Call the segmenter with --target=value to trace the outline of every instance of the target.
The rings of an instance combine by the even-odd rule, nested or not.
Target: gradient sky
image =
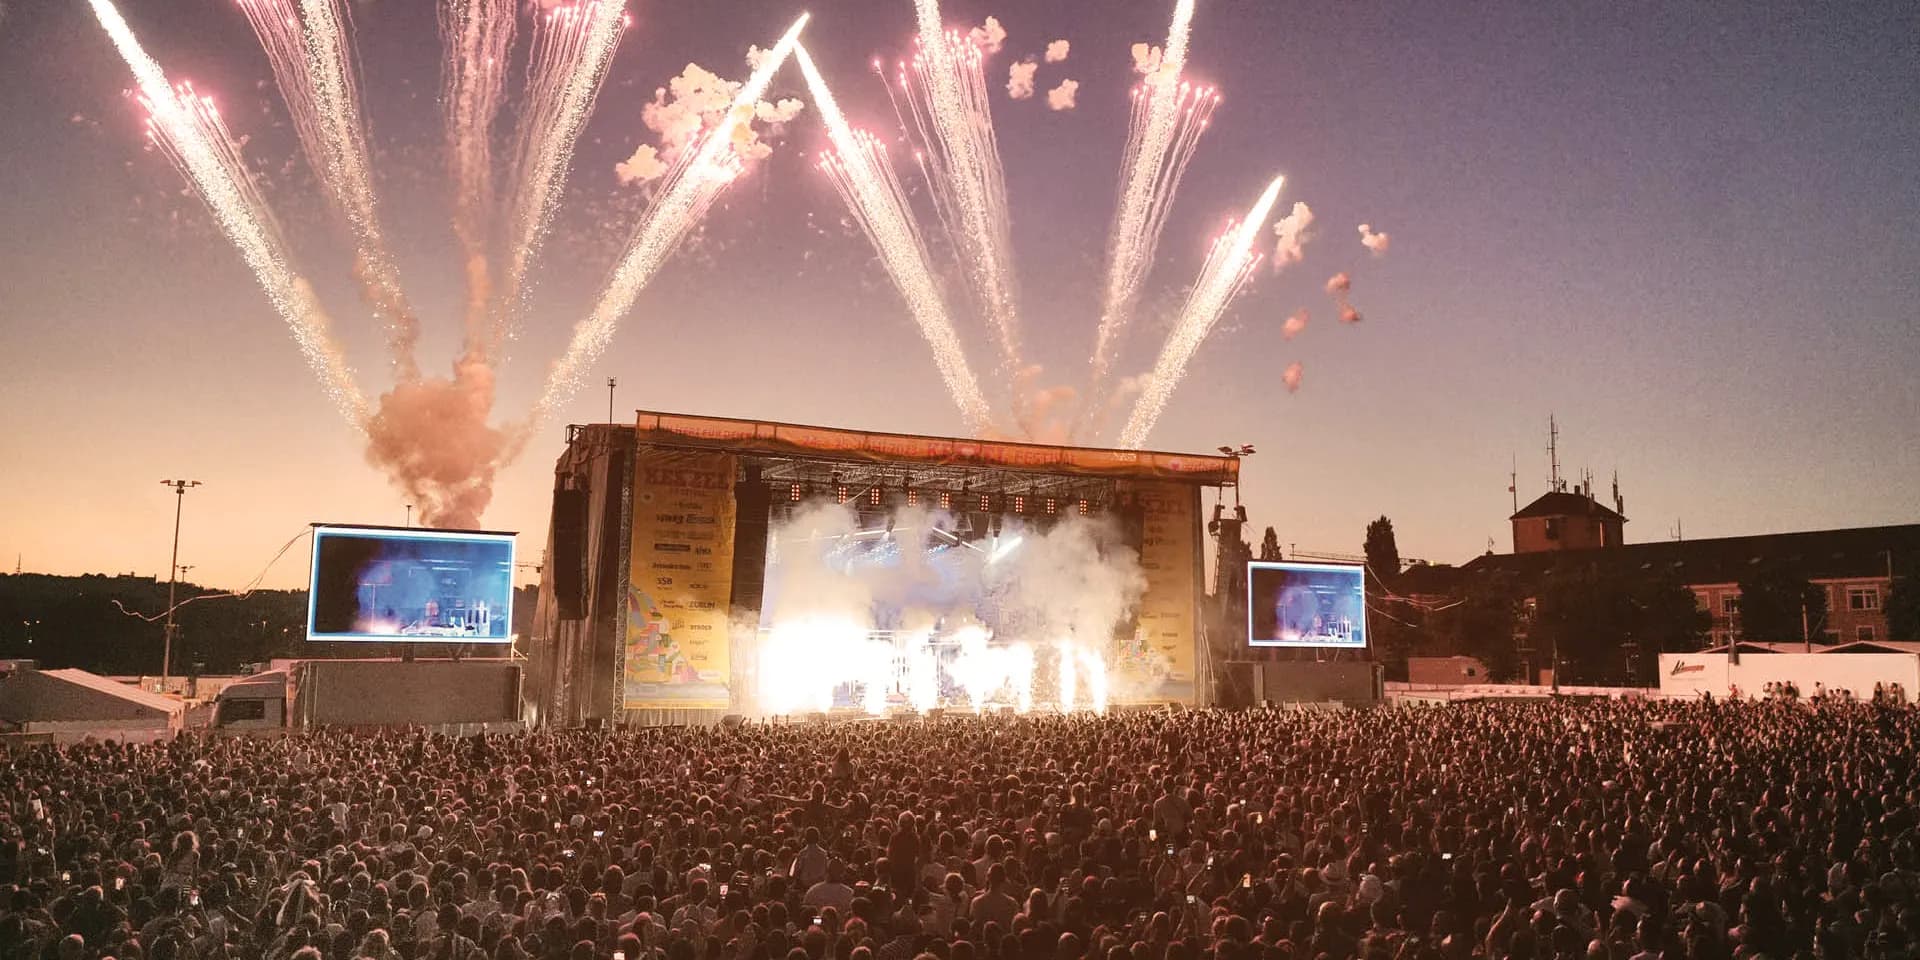
[[[1709,536],[1916,521],[1920,505],[1920,6],[1898,1],[1827,5],[1668,3],[1290,3],[1200,0],[1189,69],[1226,92],[1165,233],[1149,302],[1163,308],[1198,271],[1207,239],[1278,171],[1319,216],[1304,263],[1260,277],[1201,352],[1149,445],[1182,451],[1253,442],[1245,490],[1254,520],[1304,550],[1357,552],[1368,519],[1392,516],[1403,555],[1456,563],[1507,541],[1507,470],[1517,456],[1522,499],[1545,489],[1547,414],[1558,414],[1567,469],[1621,474],[1632,540]],[[196,582],[239,587],[312,520],[401,523],[406,499],[364,460],[362,440],[330,407],[252,279],[162,158],[144,149],[127,73],[82,3],[0,3],[0,488],[0,555],[33,571],[166,573],[173,505],[162,478],[194,477],[180,553]],[[593,378],[618,376],[621,417],[638,407],[943,435],[962,427],[902,306],[810,160],[824,136],[810,112],[793,125],[775,156],[733,187],[696,242],[642,296]],[[948,2],[950,23],[1000,16],[1011,38],[990,65],[1030,341],[1051,382],[1077,382],[1095,328],[1100,263],[1126,117],[1130,42],[1162,42],[1171,2]],[[689,60],[739,79],[747,43],[768,44],[800,8],[767,3],[627,1],[634,18],[587,134],[527,324],[502,372],[500,410],[522,412],[614,255],[632,209],[611,168],[643,139],[641,104]],[[377,0],[355,6],[383,210],[411,295],[431,319],[423,364],[451,361],[459,296],[434,100],[440,60],[430,3]],[[126,0],[128,17],[169,72],[214,93],[262,166],[278,172],[293,153],[265,62],[232,0]],[[866,64],[904,49],[913,24],[909,0],[818,0],[806,40],[856,122],[882,129],[892,122]],[[370,391],[386,388],[379,335],[344,282],[343,241],[296,167],[268,188]],[[501,477],[486,526],[523,531],[522,553],[538,557],[564,424],[605,418],[605,390],[584,390]],[[1082,82],[1075,112],[1004,98],[1006,64],[1060,37],[1073,42],[1069,61],[1040,68],[1042,91],[1068,76]],[[1321,284],[1347,270],[1364,323],[1341,328]],[[1144,369],[1166,317],[1147,311],[1125,365]],[[271,568],[267,586],[304,583],[304,547]],[[1364,220],[1394,238],[1386,257],[1369,257],[1354,228]],[[1302,337],[1284,342],[1280,321],[1301,306],[1315,318]],[[1289,362],[1304,363],[1303,389],[1288,396],[1278,377]],[[775,91],[805,95],[791,70]],[[975,367],[991,367],[976,333]]]

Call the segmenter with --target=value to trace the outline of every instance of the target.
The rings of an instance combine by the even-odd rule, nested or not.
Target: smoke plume
[[[616,164],[615,171],[620,183],[626,185],[648,182],[658,178],[667,171],[668,166],[659,156],[657,149],[652,145],[643,143],[636,147],[635,151],[627,160]]]
[[[1064,385],[1045,386],[1040,381],[1045,369],[1036,363],[1016,371],[1013,377],[1014,417],[1021,436],[1014,438],[1031,442],[1065,444],[1071,441],[1078,410],[1079,392],[1072,387]]]
[[[1282,375],[1282,379],[1289,393],[1297,392],[1300,386],[1303,368],[1301,363],[1297,361],[1286,367]]]
[[[728,80],[692,62],[665,87],[656,89],[653,100],[642,108],[643,124],[660,137],[655,157],[669,163],[698,141],[703,132],[712,129],[724,119],[742,83]],[[773,128],[792,120],[805,106],[798,98],[783,98],[774,103],[759,101],[734,129],[732,139],[736,156],[743,160],[759,160],[771,154],[771,148],[752,125],[755,121]],[[751,47],[749,61],[763,59],[766,53]]]
[[[1314,214],[1305,202],[1295,202],[1290,213],[1275,223],[1275,231],[1278,241],[1273,261],[1276,270],[1285,265],[1299,262],[1303,257],[1304,244],[1309,238],[1308,231],[1314,219]]]
[[[907,506],[865,525],[851,506],[823,503],[803,508],[773,530],[761,625],[755,623],[759,710],[774,713],[827,709],[837,688],[856,683],[863,707],[878,714],[894,701],[924,710],[936,705],[943,689],[979,705],[1000,700],[1022,709],[1070,695],[1073,708],[1104,707],[1107,665],[1114,660],[1115,633],[1137,606],[1146,584],[1136,552],[1123,545],[1119,527],[1109,519],[1069,516],[1044,532],[1010,516],[997,534],[980,537],[952,514]]]
[[[991,54],[1000,52],[1007,37],[1007,33],[995,16],[988,16],[983,25],[970,30],[969,39],[986,53]]]
[[[1385,232],[1374,233],[1369,224],[1362,223],[1358,228],[1362,244],[1376,256],[1384,255],[1390,246],[1390,235]]]
[[[1338,272],[1326,282],[1326,291],[1340,309],[1340,322],[1346,324],[1357,323],[1363,318],[1350,302],[1351,279],[1346,272]]]
[[[1050,109],[1057,112],[1075,109],[1079,81],[1068,79],[1063,81],[1057,86],[1048,92],[1048,104]]]
[[[1050,63],[1056,63],[1063,62],[1069,58],[1070,44],[1065,38],[1049,42],[1045,52],[1045,62]]]
[[[1283,338],[1290,340],[1303,332],[1308,323],[1308,311],[1303,308],[1286,318],[1283,325]]]
[[[402,381],[380,399],[378,408],[367,422],[369,463],[383,470],[419,510],[424,525],[448,528],[475,528],[491,499],[494,476],[519,448],[505,433],[487,423],[494,399],[494,371],[485,361],[470,353],[455,364],[451,378],[427,377]]]
[[[1012,99],[1019,100],[1031,98],[1035,91],[1035,75],[1039,64],[1029,61],[1011,63],[1009,67],[1009,79],[1007,85],[1007,92]]]
[[[1150,76],[1156,73],[1162,65],[1163,53],[1162,48],[1143,42],[1131,45],[1131,55],[1134,62],[1134,70],[1138,73]]]

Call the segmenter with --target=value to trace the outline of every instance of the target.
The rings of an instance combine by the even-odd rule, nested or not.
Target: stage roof
[[[635,429],[639,443],[655,446],[722,450],[743,455],[874,464],[906,464],[1110,478],[1169,481],[1202,486],[1221,486],[1237,484],[1239,458],[1221,456],[1060,446],[1008,441],[949,438],[851,430],[839,428],[638,410]]]

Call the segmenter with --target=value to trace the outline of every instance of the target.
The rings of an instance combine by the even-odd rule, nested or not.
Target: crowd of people
[[[16,747],[0,774],[0,958],[371,960],[1156,960],[1685,958],[1920,957],[1920,772],[1914,763],[1920,711],[1887,703],[1561,701],[1350,710],[1154,711],[1108,714],[532,733],[460,739],[404,732]]]

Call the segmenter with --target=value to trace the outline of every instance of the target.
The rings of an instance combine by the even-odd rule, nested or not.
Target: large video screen
[[[314,641],[510,643],[511,637],[515,535],[511,534],[346,526],[314,526],[307,636]]]
[[[1248,564],[1248,643],[1253,646],[1286,647],[1324,647],[1362,649],[1367,646],[1363,565],[1283,562],[1255,562]]]

